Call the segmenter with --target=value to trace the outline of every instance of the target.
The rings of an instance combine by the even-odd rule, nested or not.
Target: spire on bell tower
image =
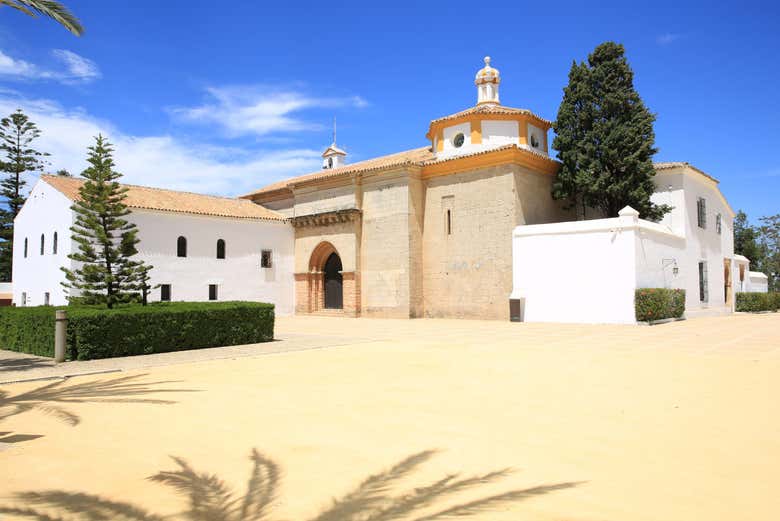
[[[500,104],[499,97],[499,93],[500,75],[498,70],[490,66],[491,58],[487,55],[484,59],[485,66],[476,73],[475,84],[478,90],[478,104]]]
[[[336,116],[333,117],[332,143],[325,151],[322,155],[323,159],[323,169],[329,169],[338,168],[345,165],[346,152],[339,148],[336,143]]]

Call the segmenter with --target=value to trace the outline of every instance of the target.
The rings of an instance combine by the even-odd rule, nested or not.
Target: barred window
[[[702,261],[698,263],[699,271],[699,291],[700,301],[704,303],[708,302],[708,284],[707,261]]]
[[[270,250],[262,250],[261,257],[261,267],[264,268],[271,268],[272,266],[272,251]]]
[[[706,229],[706,202],[704,198],[698,198],[697,202],[697,206],[698,226],[703,229]]]

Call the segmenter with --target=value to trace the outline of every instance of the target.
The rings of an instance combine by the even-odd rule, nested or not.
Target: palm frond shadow
[[[138,374],[105,380],[89,381],[67,385],[66,380],[59,380],[16,395],[11,395],[8,391],[0,390],[0,421],[16,415],[33,410],[37,410],[54,416],[58,419],[74,426],[80,422],[80,417],[60,404],[94,402],[124,403],[172,404],[176,401],[143,397],[151,394],[189,392],[196,392],[196,389],[161,389],[156,386],[176,383],[180,381],[158,381],[146,382],[140,380],[147,374]]]
[[[128,502],[114,501],[94,495],[56,490],[18,493],[15,497],[24,507],[0,507],[0,512],[42,521],[60,521],[83,520],[163,521],[173,517],[187,521],[271,521],[271,511],[277,502],[281,471],[275,462],[253,449],[250,458],[253,464],[245,493],[240,497],[216,475],[197,471],[182,458],[172,457],[178,468],[149,476],[149,480],[170,486],[179,494],[187,498],[188,509],[174,516],[160,516]],[[479,475],[463,478],[456,474],[449,474],[425,486],[415,488],[399,494],[394,491],[424,463],[434,455],[436,451],[428,450],[411,455],[389,469],[368,477],[352,491],[336,500],[309,521],[396,521],[400,520],[429,521],[477,515],[534,497],[578,486],[580,482],[565,482],[509,491],[463,502],[441,506],[442,501],[465,491],[500,480],[510,474],[511,469],[503,469]],[[73,514],[78,517],[57,517],[64,514]]]

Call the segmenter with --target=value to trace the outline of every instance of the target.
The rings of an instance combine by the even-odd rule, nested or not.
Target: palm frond
[[[281,473],[278,465],[255,449],[253,449],[251,456],[253,467],[247,487],[247,491],[242,501],[239,520],[244,521],[261,521],[267,517],[269,509],[275,500]]]
[[[10,6],[31,16],[42,15],[51,18],[63,26],[69,31],[75,35],[80,36],[84,33],[84,29],[79,20],[61,3],[53,0],[0,0],[0,4]]]
[[[18,500],[26,505],[33,505],[56,508],[68,513],[77,514],[80,519],[99,520],[150,521],[163,521],[162,517],[150,513],[129,503],[109,500],[92,494],[65,492],[67,491],[50,490],[52,491],[28,492],[19,493],[15,496]]]
[[[558,484],[538,486],[526,489],[512,491],[483,498],[451,507],[429,515],[415,519],[414,521],[430,521],[449,518],[470,516],[482,513],[503,505],[520,501],[533,497],[555,491],[574,487],[580,483],[574,482],[567,482]]]
[[[311,521],[351,521],[359,514],[363,515],[367,512],[371,512],[382,506],[388,499],[387,492],[396,482],[409,474],[435,454],[435,450],[428,450],[411,455],[389,469],[369,477],[365,480],[353,491],[347,494],[340,499],[334,500],[331,506]]]
[[[230,520],[234,509],[235,501],[232,497],[232,493],[222,480],[215,475],[196,472],[183,458],[171,457],[179,465],[179,470],[169,471],[162,471],[148,478],[149,480],[169,485],[179,492],[189,497],[190,507],[186,517],[191,521],[203,521]]]

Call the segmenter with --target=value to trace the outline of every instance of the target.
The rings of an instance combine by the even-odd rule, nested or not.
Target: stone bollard
[[[66,353],[66,339],[67,321],[68,323],[67,315],[65,310],[56,310],[55,315],[55,363],[61,363],[65,361]]]

